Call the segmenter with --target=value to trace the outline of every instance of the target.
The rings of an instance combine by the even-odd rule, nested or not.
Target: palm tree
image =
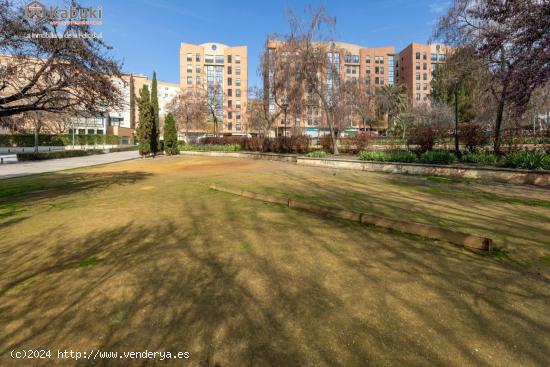
[[[401,84],[397,85],[385,85],[381,88],[377,90],[376,104],[379,111],[388,115],[388,127],[391,127],[391,124],[394,118],[406,110],[408,104],[405,86]]]

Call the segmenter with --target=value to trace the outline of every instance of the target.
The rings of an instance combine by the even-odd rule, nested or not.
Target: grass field
[[[487,184],[467,181],[313,168],[273,162],[184,156],[130,161],[90,168],[0,181],[0,366],[53,365],[51,360],[14,361],[10,356],[11,349],[43,348],[80,351],[189,351],[190,359],[169,361],[137,360],[64,361],[65,365],[275,366],[462,365],[529,366],[550,365],[550,270],[550,191],[536,187]],[[209,183],[279,195],[446,227],[492,237],[497,250],[493,256],[477,254],[450,244],[328,218],[210,190]]]

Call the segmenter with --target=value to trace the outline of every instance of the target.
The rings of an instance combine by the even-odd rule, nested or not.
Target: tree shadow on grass
[[[102,228],[77,238],[61,229],[49,234],[53,240],[41,247],[26,243],[14,243],[36,256],[15,258],[0,275],[0,283],[5,291],[0,297],[0,323],[5,326],[0,332],[0,360],[9,361],[10,349],[42,345],[57,349],[120,351],[190,351],[190,366],[322,366],[409,365],[489,365],[491,359],[485,354],[475,354],[475,346],[489,350],[495,363],[547,365],[549,320],[541,311],[548,296],[548,284],[502,267],[493,261],[419,239],[374,229],[216,192],[208,191],[199,196],[189,192],[178,212],[171,213],[172,219],[134,221],[114,228]],[[120,365],[150,365],[160,362],[143,360],[123,360]],[[97,365],[114,365],[112,360],[93,361]],[[165,365],[182,365],[182,361],[174,360]]]
[[[58,172],[4,180],[0,180],[0,229],[5,229],[30,217],[21,217],[20,214],[25,211],[25,205],[39,203],[48,205],[52,207],[58,207],[53,202],[61,198],[77,193],[88,196],[93,194],[93,190],[103,190],[113,186],[130,185],[150,177],[151,173],[142,172],[84,173],[74,173]]]

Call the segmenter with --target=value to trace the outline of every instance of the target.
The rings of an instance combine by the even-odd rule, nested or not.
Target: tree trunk
[[[455,88],[455,127],[454,132],[455,152],[455,156],[460,159],[461,155],[459,147],[458,126],[459,121],[458,112],[458,90],[459,89]]]
[[[505,82],[498,103],[498,107],[496,119],[495,124],[494,137],[494,141],[493,150],[496,155],[500,155],[501,153],[500,145],[501,141],[501,129],[504,112],[505,102],[505,96],[506,92],[507,82]]]
[[[37,153],[38,153],[39,139],[39,128],[38,121],[37,124],[35,126],[34,143],[34,152]]]

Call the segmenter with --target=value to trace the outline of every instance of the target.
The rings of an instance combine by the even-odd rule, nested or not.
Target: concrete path
[[[15,177],[44,173],[89,166],[110,163],[138,158],[139,156],[138,151],[128,151],[126,152],[120,152],[94,155],[82,157],[76,157],[60,159],[55,159],[42,161],[26,162],[22,162],[0,165],[0,180]]]

